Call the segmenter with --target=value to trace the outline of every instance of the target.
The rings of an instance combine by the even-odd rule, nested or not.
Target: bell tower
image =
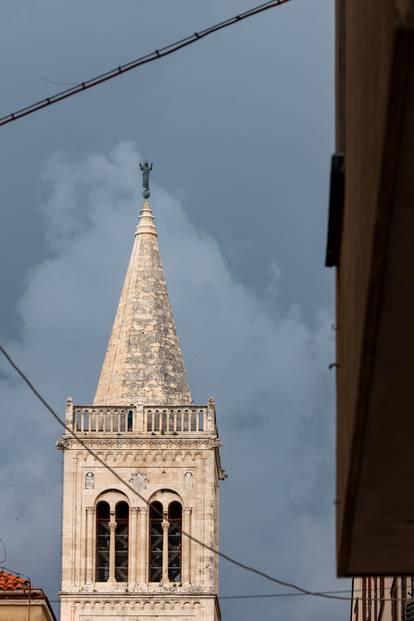
[[[218,501],[219,483],[225,476],[220,464],[219,442],[214,401],[210,398],[206,405],[195,405],[192,401],[159,252],[156,227],[150,205],[149,179],[152,166],[145,160],[141,165],[144,201],[135,235],[132,251],[93,404],[77,405],[67,399],[66,423],[83,442],[66,433],[57,442],[64,455],[61,621],[133,621],[144,620],[170,621],[187,620],[218,621],[220,617],[218,598],[218,558],[210,549],[218,547]]]

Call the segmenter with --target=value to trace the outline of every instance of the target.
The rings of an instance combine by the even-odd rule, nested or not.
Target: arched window
[[[168,580],[171,582],[181,582],[182,546],[182,507],[180,503],[176,501],[174,501],[169,504],[168,511],[168,519],[169,523],[168,536]]]
[[[132,431],[133,429],[133,411],[131,410],[128,411],[127,420],[127,431]]]
[[[162,525],[163,517],[163,508],[161,503],[157,501],[151,503],[149,515],[150,521],[150,543],[149,541],[150,549],[149,578],[149,582],[160,582],[162,577],[163,545],[163,529]]]
[[[110,531],[109,527],[110,513],[110,508],[108,502],[102,501],[97,504],[96,511],[96,582],[104,582],[108,580],[109,576],[109,563]]]
[[[128,582],[128,548],[129,506],[125,501],[121,501],[116,504],[115,513],[116,528],[115,533],[115,580],[119,582]]]

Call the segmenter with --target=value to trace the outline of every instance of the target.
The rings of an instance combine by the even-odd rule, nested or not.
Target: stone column
[[[87,581],[88,554],[88,544],[89,522],[89,517],[88,508],[81,508],[81,516],[80,533],[81,537],[80,544],[80,556],[81,568],[79,580],[81,585],[85,585]]]
[[[93,571],[94,551],[93,540],[94,542],[95,508],[93,507],[87,507],[86,510],[86,584],[92,584],[93,580]]]
[[[129,512],[129,530],[128,557],[128,581],[130,585],[137,585],[137,531],[138,507],[130,507]]]
[[[191,515],[192,507],[185,507],[183,511],[183,525],[182,529],[184,534],[182,534],[182,581],[184,586],[189,586],[191,582],[191,539],[187,535],[191,535]]]
[[[164,514],[162,523],[163,535],[163,545],[162,568],[162,584],[166,586],[169,582],[168,569],[168,538],[169,524],[166,512]]]
[[[77,552],[79,544],[77,534],[78,517],[77,512],[77,508],[78,488],[77,484],[78,474],[78,457],[73,457],[73,483],[72,514],[72,548],[71,552],[72,558],[72,562],[71,566],[72,570],[72,574],[71,578],[74,586],[78,586],[80,577],[78,572],[75,569],[79,567],[78,560],[78,556]],[[63,563],[66,555],[63,553],[62,561]]]
[[[207,422],[205,426],[205,431],[210,432],[214,432],[215,426],[215,404],[214,400],[211,396],[208,400],[207,411]]]
[[[109,523],[110,535],[109,558],[109,577],[108,582],[116,582],[115,573],[115,533],[117,524],[115,520],[115,512],[111,510],[110,515],[110,519]]]
[[[147,518],[148,514],[148,507],[140,507],[139,511],[140,517],[140,529],[139,544],[138,548],[139,552],[138,577],[138,584],[148,584],[147,558],[147,552],[149,536],[148,531],[148,522]]]
[[[66,422],[66,426],[67,426],[71,429],[75,428],[74,427],[73,422],[73,402],[72,397],[68,396],[66,403],[66,417],[65,415]]]

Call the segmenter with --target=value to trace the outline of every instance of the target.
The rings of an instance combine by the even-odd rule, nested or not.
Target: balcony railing
[[[205,428],[207,409],[206,407],[183,408],[156,408],[144,407],[144,429],[148,432],[173,433],[171,434],[190,432],[203,432]]]
[[[133,432],[134,417],[135,413],[134,408],[124,408],[106,407],[92,408],[73,406],[72,427],[73,431],[80,432],[114,433],[123,432]]]
[[[69,399],[67,403],[66,416],[67,425],[76,433],[85,434],[120,434],[167,435],[171,436],[180,435],[198,435],[208,433],[212,433],[216,431],[214,402],[210,401],[207,406],[174,406],[168,407],[146,406],[115,407],[111,406],[77,406]]]

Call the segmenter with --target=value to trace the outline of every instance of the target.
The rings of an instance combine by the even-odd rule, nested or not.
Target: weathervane
[[[142,194],[144,199],[148,199],[150,195],[149,184],[150,173],[153,167],[153,163],[149,164],[148,160],[144,160],[141,164],[140,162],[140,168],[142,172],[143,180],[143,187],[144,189]]]

